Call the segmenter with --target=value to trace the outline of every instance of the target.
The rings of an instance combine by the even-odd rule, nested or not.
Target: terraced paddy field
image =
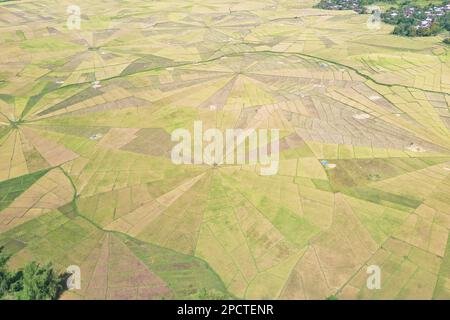
[[[40,0],[0,2],[0,245],[13,255],[9,264],[16,269],[29,261],[52,262],[61,272],[70,265],[81,266],[81,289],[64,292],[62,299],[193,299],[217,297],[256,299],[324,299],[333,296],[343,299],[450,299],[450,48],[442,43],[443,36],[423,38],[402,38],[391,35],[392,26],[383,25],[377,30],[366,28],[367,16],[348,11],[326,11],[311,8],[316,1],[245,1],[223,0],[199,1],[76,1],[81,10],[80,29],[67,29],[67,7],[73,2]],[[277,175],[261,176],[257,165],[175,165],[171,160],[171,132],[178,128],[192,128],[194,121],[202,121],[205,128],[280,129],[280,161]],[[367,267],[374,264],[381,268],[381,289],[371,290],[366,286]]]

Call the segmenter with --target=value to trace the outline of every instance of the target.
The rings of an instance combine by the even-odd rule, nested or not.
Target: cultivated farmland
[[[17,269],[30,261],[51,262],[61,271],[74,264],[82,268],[81,289],[65,291],[62,299],[197,299],[206,296],[251,299],[325,299],[331,295],[343,299],[450,299],[450,48],[441,42],[446,35],[420,38],[401,38],[391,34],[393,26],[382,24],[378,30],[366,27],[368,16],[349,11],[331,11],[312,8],[316,1],[275,0],[269,1],[212,0],[208,1],[78,0],[81,11],[80,29],[67,28],[69,1],[0,2],[0,245],[13,256],[8,264]],[[171,161],[171,132],[179,128],[192,129],[195,121],[201,121],[205,129],[280,129],[279,169],[276,175],[261,176],[258,164],[231,165],[175,164]],[[366,287],[367,266],[378,265],[382,273],[382,287],[373,291]]]

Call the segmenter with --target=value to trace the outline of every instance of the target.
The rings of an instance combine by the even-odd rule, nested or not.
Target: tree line
[[[7,264],[11,256],[10,254],[6,253],[3,247],[0,247],[0,299],[7,300],[57,300],[65,288],[64,283],[67,277],[67,274],[59,274],[54,270],[53,265],[49,263],[42,265],[34,261],[27,264],[22,268],[18,270],[9,270]]]

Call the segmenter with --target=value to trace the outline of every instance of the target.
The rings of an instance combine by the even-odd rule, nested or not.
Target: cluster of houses
[[[449,1],[445,1],[442,5],[430,5],[424,8],[408,5],[398,8],[391,8],[381,15],[384,22],[391,24],[397,25],[401,23],[406,23],[419,31],[426,29],[431,28],[434,23],[438,21],[440,22],[450,11],[450,5]],[[364,5],[363,4],[371,3],[371,1],[351,0],[322,0],[315,6],[318,8],[330,10],[352,10],[358,13],[368,13]]]
[[[358,13],[364,13],[364,7],[360,5],[360,0],[321,0],[317,6],[318,8],[330,10],[352,10]]]
[[[450,12],[450,3],[445,5],[435,5],[424,8],[414,7],[406,7],[398,9],[394,8],[389,9],[383,16],[383,19],[385,22],[395,24],[395,22],[402,18],[408,18],[414,20],[416,29],[422,29],[431,27],[431,25],[442,17],[448,12]]]

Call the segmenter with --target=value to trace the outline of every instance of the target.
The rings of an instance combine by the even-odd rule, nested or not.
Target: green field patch
[[[39,117],[50,113],[67,107],[78,103],[86,100],[103,94],[103,92],[97,89],[90,87],[88,87],[77,93],[69,98],[62,101],[53,106],[38,113]]]
[[[29,39],[21,42],[20,47],[26,51],[35,52],[51,52],[68,50],[72,50],[81,48],[80,46],[68,41],[63,40],[55,37],[41,37],[39,38]]]
[[[410,172],[423,169],[428,167],[434,165],[448,161],[450,158],[442,157],[434,158],[398,158],[376,159],[356,159],[338,160],[332,161],[337,164],[335,169],[327,171],[332,188],[336,191],[344,191],[348,188],[359,186],[363,186],[375,181],[383,180],[404,174]]]
[[[448,237],[445,255],[443,259],[441,264],[437,282],[433,296],[434,299],[438,299],[449,300],[450,298],[450,234]]]
[[[3,247],[8,253],[13,254],[14,254],[22,249],[26,246],[25,243],[21,242],[20,240],[12,239],[11,239],[3,245]]]
[[[46,83],[44,87],[39,94],[31,96],[28,100],[22,113],[21,117],[24,117],[45,95],[61,86],[61,84],[56,84],[58,83],[51,81],[53,82],[50,82]]]
[[[52,126],[42,126],[42,129],[48,131],[52,131],[65,134],[66,135],[72,135],[80,137],[89,138],[93,136],[98,134],[105,135],[109,131],[110,127],[90,126],[78,126],[72,125],[74,126],[66,125],[68,126],[57,125]]]
[[[383,191],[378,189],[367,187],[358,187],[344,190],[343,189],[342,193],[361,199],[371,202],[391,207],[395,209],[404,210],[409,210],[417,208],[422,202],[422,200],[414,197],[413,196],[399,195]]]
[[[104,233],[89,222],[82,218],[78,217],[71,219],[56,210],[50,214],[47,214],[37,219],[31,220],[32,224],[26,223],[23,228],[12,229],[13,232],[12,237],[24,241],[20,238],[23,231],[33,236],[25,240],[26,245],[27,258],[29,254],[35,259],[39,261],[46,261],[51,260],[60,268],[65,268],[71,264],[81,265],[83,262],[98,243],[99,239]],[[36,230],[32,229],[33,225]]]
[[[49,171],[49,169],[44,169],[44,170],[18,177],[0,182],[0,211],[6,208],[10,204],[19,196],[39,179]]]
[[[138,59],[134,61],[129,65],[121,72],[120,76],[124,76],[144,71],[150,69],[161,67],[162,68],[172,65],[173,61],[169,59],[153,55],[149,55],[142,58]]]
[[[320,179],[311,179],[311,180],[317,189],[324,191],[333,192],[333,189],[329,181]]]
[[[21,30],[16,30],[16,34],[19,39],[23,41],[24,40],[26,40],[26,37],[23,31]]]
[[[160,108],[156,111],[151,109],[142,109],[137,113],[135,108],[131,110],[129,108],[117,110],[110,112],[99,112],[63,117],[54,117],[40,121],[40,123],[54,126],[98,126],[121,127],[125,125],[130,128],[161,128],[167,132],[171,132],[176,129],[183,128],[193,131],[193,122],[199,119],[199,113],[197,108],[179,108],[164,106],[164,108]],[[68,105],[73,104],[68,102]]]
[[[66,250],[72,247],[76,243],[89,236],[90,233],[93,226],[89,223],[84,220],[80,219],[75,219],[69,221],[65,223],[55,230],[52,231],[45,236],[45,240],[53,244],[60,249]],[[39,250],[36,246],[37,252]],[[32,245],[34,246],[34,242]]]
[[[371,235],[372,239],[380,245],[399,228],[404,223],[405,219],[409,216],[408,212],[388,208],[354,198],[349,197],[345,199],[350,206],[351,206],[354,213],[364,225]]]
[[[67,218],[57,211],[53,211],[49,213],[20,225],[0,235],[0,246],[10,246],[17,251],[10,251],[14,254],[20,250],[17,249],[26,248],[29,244],[39,240],[52,230],[54,230],[61,226],[63,223],[67,222]]]
[[[0,142],[3,137],[4,137],[10,132],[11,128],[10,126],[1,126],[0,129]]]
[[[307,244],[308,240],[318,233],[320,229],[311,224],[309,221],[297,215],[288,209],[279,205],[265,196],[264,196],[257,205],[258,210],[260,210],[274,225],[285,238],[291,242],[301,247]]]
[[[0,94],[0,100],[1,100],[9,104],[14,104],[15,98],[13,95],[5,94]]]
[[[75,201],[73,201],[63,206],[58,208],[58,212],[59,211],[67,217],[71,219],[75,218],[77,214],[77,209]]]
[[[23,151],[24,156],[26,161],[28,170],[32,172],[40,170],[50,167],[50,165],[34,147],[33,148],[26,150]]]
[[[175,298],[182,299],[194,298],[206,290],[209,292],[214,291],[226,296],[229,296],[224,284],[218,275],[211,269],[207,263],[200,259],[189,255],[185,255],[168,249],[134,239],[123,235],[118,235],[131,250],[140,259],[173,290],[175,294]]]

